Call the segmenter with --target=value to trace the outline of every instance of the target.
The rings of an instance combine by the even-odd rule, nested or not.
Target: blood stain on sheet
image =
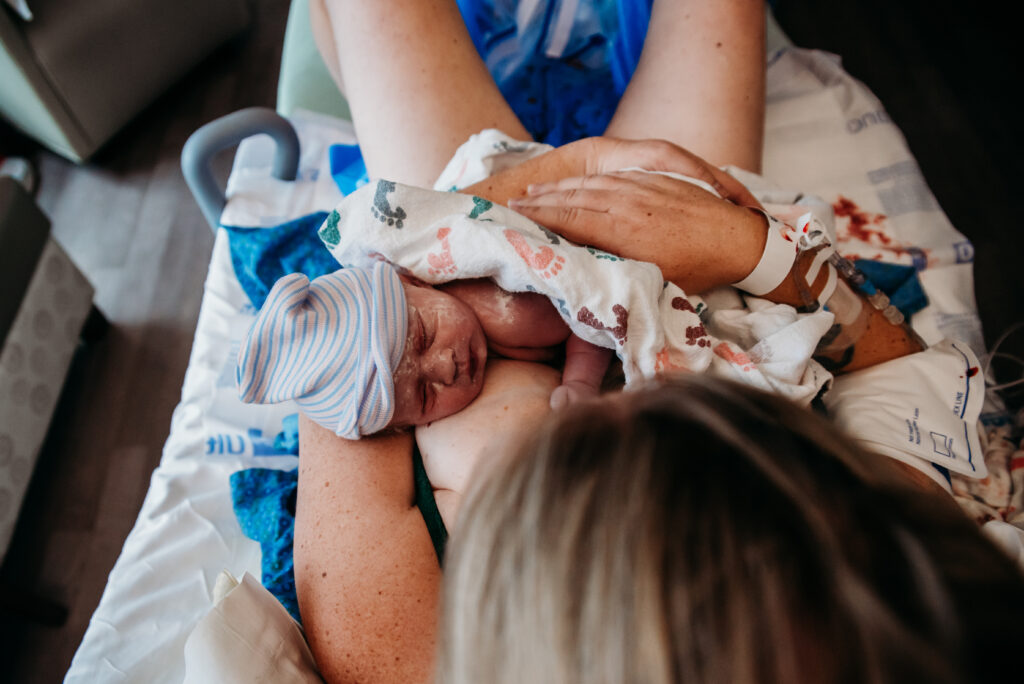
[[[969,378],[973,377],[978,373],[979,369],[978,367],[970,367],[967,372],[967,377]]]
[[[852,200],[841,195],[833,205],[834,214],[837,218],[844,217],[849,219],[847,227],[848,237],[871,244],[873,236],[884,245],[889,246],[892,242],[891,238],[878,230],[871,229],[869,225],[880,225],[886,218],[886,214],[874,214],[864,211]]]
[[[840,194],[837,200],[832,205],[836,218],[848,218],[845,234],[839,234],[840,241],[854,240],[885,249],[898,256],[912,253],[909,249],[885,233],[882,227],[887,218],[885,214],[868,212],[862,209],[852,200]],[[870,258],[870,260],[884,260],[883,255],[879,253]],[[851,253],[843,255],[850,259],[863,258]],[[927,255],[930,250],[922,249],[922,254]]]

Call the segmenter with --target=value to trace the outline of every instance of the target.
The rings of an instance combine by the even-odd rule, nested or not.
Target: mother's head
[[[998,674],[1014,653],[999,646],[1009,641],[1024,610],[1024,585],[1015,565],[990,544],[952,502],[912,489],[886,458],[857,449],[825,420],[773,396],[713,379],[694,376],[561,412],[513,455],[496,463],[467,495],[447,564],[439,682],[636,682],[963,681]]]

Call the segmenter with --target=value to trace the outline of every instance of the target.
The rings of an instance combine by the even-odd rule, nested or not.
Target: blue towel
[[[235,472],[229,479],[234,513],[244,534],[261,545],[261,582],[282,604],[294,619],[300,620],[294,583],[293,558],[294,519],[297,484],[297,468],[288,471],[262,468],[252,468]],[[298,454],[298,414],[292,414],[282,419],[282,430],[273,441],[273,450],[264,452],[268,455]]]
[[[261,582],[281,603],[296,621],[300,621],[294,578],[293,559],[294,521],[298,468],[289,471],[261,468],[253,468],[235,472],[230,478],[233,507],[241,528],[247,537],[259,542],[262,554],[261,569]]]
[[[339,266],[316,234],[327,216],[327,212],[315,212],[271,228],[256,228],[236,226],[224,226],[228,234],[232,262],[237,279],[255,308],[260,310],[276,281],[287,274],[302,273],[312,280],[337,270]],[[347,195],[368,181],[366,168],[358,146],[337,144],[329,147],[329,160],[332,177],[343,194]]]
[[[228,234],[232,263],[236,277],[255,308],[261,308],[274,283],[286,274],[302,273],[313,279],[338,269],[338,263],[319,239],[317,232],[327,216],[327,212],[316,212],[271,228],[259,228],[224,226]]]

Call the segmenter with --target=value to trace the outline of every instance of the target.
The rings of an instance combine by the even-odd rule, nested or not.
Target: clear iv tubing
[[[997,357],[1004,358],[1015,362],[1024,368],[1024,360],[1010,354],[998,352],[999,348],[1012,333],[1024,327],[1024,320],[1014,324],[1004,331],[992,346],[992,350],[987,356],[984,366],[984,377],[988,377],[989,372],[992,360]],[[998,391],[1019,385],[1024,383],[1024,376],[1015,380],[991,386],[986,389]]]

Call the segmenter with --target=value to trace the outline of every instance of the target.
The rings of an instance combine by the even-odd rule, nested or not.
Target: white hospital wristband
[[[764,251],[755,269],[744,279],[732,285],[737,288],[758,296],[766,294],[777,288],[790,273],[797,254],[798,244],[787,235],[791,230],[783,223],[761,210],[750,209],[764,216],[769,224]]]

